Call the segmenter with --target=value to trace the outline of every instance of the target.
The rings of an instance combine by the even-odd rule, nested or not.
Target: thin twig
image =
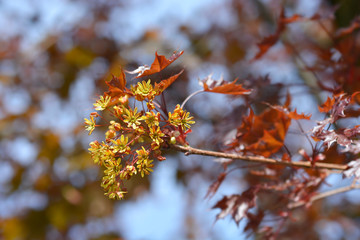
[[[172,145],[172,148],[185,153],[185,155],[195,154],[198,155],[210,156],[214,157],[227,158],[235,160],[241,160],[245,161],[262,163],[267,164],[285,165],[286,166],[306,168],[325,169],[345,170],[349,167],[345,164],[343,165],[339,164],[325,163],[318,162],[314,164],[310,162],[293,162],[279,161],[274,159],[256,156],[246,156],[235,154],[219,152],[199,149],[188,146],[188,147],[183,146],[179,145]]]
[[[313,203],[313,202],[321,199],[326,198],[330,196],[349,191],[355,189],[360,189],[360,184],[358,185],[352,185],[344,187],[338,188],[324,192],[318,194],[310,198],[310,200],[305,202],[306,201],[296,202],[288,204],[288,208],[292,209],[295,208],[300,207],[304,205]]]
[[[200,90],[196,91],[191,94],[185,99],[181,105],[182,110],[185,104],[186,104],[189,99],[198,94],[202,92],[204,92],[204,90]]]

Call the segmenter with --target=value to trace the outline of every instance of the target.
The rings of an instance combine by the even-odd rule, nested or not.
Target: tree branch
[[[240,160],[259,163],[270,164],[283,165],[292,167],[311,168],[323,169],[334,170],[345,170],[349,167],[345,164],[343,165],[339,164],[325,163],[318,162],[314,164],[310,162],[291,162],[279,161],[274,159],[256,156],[246,156],[235,154],[219,152],[199,149],[188,146],[188,147],[183,146],[179,145],[172,145],[172,148],[185,153],[185,155],[195,154],[198,155],[210,156],[215,157],[226,158],[236,160]]]

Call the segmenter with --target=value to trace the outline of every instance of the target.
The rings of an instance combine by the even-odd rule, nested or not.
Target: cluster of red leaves
[[[309,66],[306,68],[317,75],[317,83],[320,88],[326,91],[333,93],[345,92],[352,93],[360,90],[360,72],[358,67],[359,49],[359,45],[357,40],[358,31],[360,24],[360,17],[355,17],[348,27],[338,29],[334,34],[330,35],[334,45],[330,48],[320,48],[316,46],[311,49],[318,56],[319,60],[316,65]],[[330,71],[323,71],[327,68],[332,70]]]
[[[256,155],[266,157],[270,157],[280,152],[284,145],[286,135],[292,120],[309,120],[311,116],[297,113],[296,109],[292,111],[288,110],[291,101],[289,93],[283,106],[270,106],[262,113],[256,116],[251,108],[248,116],[244,117],[242,123],[237,129],[236,138],[227,145],[227,151],[239,153],[243,155]],[[256,216],[248,211],[256,206],[256,199],[257,193],[261,190],[275,190],[276,185],[278,187],[277,191],[288,191],[289,199],[293,199],[301,194],[299,190],[304,189],[304,183],[300,183],[305,181],[296,180],[288,182],[282,186],[275,184],[271,187],[267,183],[263,185],[258,185],[251,187],[240,195],[225,196],[215,204],[214,208],[218,208],[222,211],[217,215],[217,219],[223,218],[229,214],[237,224],[244,218],[248,219],[246,230],[256,230],[261,222],[264,215],[261,210]],[[282,174],[284,167],[280,166],[268,165],[263,170],[257,171],[252,171],[252,174],[269,178],[278,176]],[[211,198],[216,192],[228,174],[224,172],[219,175],[217,180],[209,187],[206,197]],[[283,153],[282,157],[282,161],[291,161],[290,157],[287,153]],[[302,198],[310,198],[303,193]],[[290,190],[293,186],[297,186],[299,188]]]
[[[327,30],[322,22],[333,18],[333,14],[316,14],[310,17],[306,17],[296,14],[292,16],[286,17],[284,9],[282,9],[277,21],[277,28],[275,33],[269,36],[265,37],[257,44],[259,49],[259,50],[252,60],[257,60],[264,56],[275,44],[281,41],[281,36],[286,30],[288,24],[303,22],[311,22],[315,24],[319,24],[328,35],[334,46],[325,48],[314,45],[310,46],[305,44],[302,47],[306,47],[318,57],[319,61],[312,66],[305,64],[305,69],[315,74],[317,83],[320,88],[331,93],[344,91],[349,92],[360,91],[360,72],[358,69],[358,59],[359,45],[356,39],[357,30],[360,28],[360,18],[358,17],[354,18],[349,26],[338,29],[333,35]],[[281,42],[294,51],[296,56],[300,54],[295,50],[295,46],[285,42]],[[323,71],[328,68],[331,68],[331,71]]]
[[[312,197],[316,194],[316,191],[325,180],[328,175],[327,173],[315,169],[311,169],[303,171],[299,174],[298,169],[292,169],[292,174],[284,178],[284,166],[266,165],[260,170],[250,170],[250,174],[266,180],[251,187],[240,195],[236,194],[235,195],[225,196],[215,204],[214,208],[218,208],[222,211],[217,215],[217,220],[229,215],[237,224],[244,218],[248,219],[246,229],[254,229],[250,226],[255,226],[257,229],[264,215],[260,215],[256,217],[248,211],[256,206],[256,201],[257,193],[267,191],[278,192],[285,200],[284,205],[288,207],[278,212],[279,216],[283,214],[285,218],[291,215],[291,209],[295,206],[301,205],[310,206]],[[310,115],[299,114],[295,111],[289,111],[290,99],[289,94],[283,106],[271,106],[262,113],[256,116],[251,109],[249,115],[243,118],[241,125],[237,129],[236,137],[228,146],[228,151],[241,153],[247,155],[257,155],[265,157],[273,157],[280,153],[282,154],[281,161],[292,161],[291,156],[285,152],[280,151],[284,145],[285,136],[292,120],[310,120]],[[340,146],[344,147],[341,152],[355,155],[360,152],[360,141],[357,137],[360,133],[360,126],[358,125],[351,128],[327,130],[339,120],[346,117],[346,110],[355,104],[354,98],[359,93],[357,92],[348,97],[345,93],[335,94],[332,98],[328,98],[325,103],[319,106],[319,111],[329,115],[326,119],[318,122],[311,132],[313,139],[325,146],[322,152],[316,148],[313,149],[313,153],[310,157],[304,150],[298,151],[305,161],[309,161],[314,164],[318,161],[326,160],[328,155],[334,155],[333,148],[329,149],[331,145],[336,143]],[[360,178],[360,158],[348,164],[349,169],[343,172],[345,177],[351,177]],[[206,197],[212,198],[227,176],[229,171],[220,174],[218,178],[209,188]],[[269,228],[266,234],[271,234]],[[286,179],[284,182],[280,179]],[[267,228],[263,228],[264,232]]]
[[[335,142],[342,146],[349,148],[352,143],[352,138],[359,133],[358,125],[353,128],[340,129],[335,131],[334,129],[328,130],[331,124],[334,124],[338,119],[346,117],[344,112],[347,107],[354,102],[354,97],[360,92],[356,92],[351,96],[347,96],[343,93],[337,94],[331,98],[328,98],[326,102],[321,106],[319,107],[319,111],[327,113],[330,116],[324,120],[317,122],[317,126],[313,127],[312,134],[315,141],[322,140],[324,145],[328,148],[330,148],[331,144]],[[324,128],[329,127],[326,129]]]
[[[292,120],[283,112],[277,110],[273,108],[269,108],[258,116],[254,114],[250,108],[250,114],[245,118],[244,118],[243,122],[237,130],[236,139],[230,144],[231,148],[229,149],[233,149],[237,152],[241,152],[245,154],[250,153],[257,155],[261,155],[265,157],[269,157],[280,150],[284,143],[285,136]]]
[[[314,50],[322,62],[318,66],[304,67],[314,73],[321,72],[325,79],[331,79],[332,87],[316,75],[316,80],[320,89],[334,93],[318,108],[321,113],[326,113],[326,118],[316,123],[309,136],[318,144],[312,147],[313,152],[309,156],[302,148],[298,153],[304,161],[309,161],[315,166],[317,161],[332,162],[347,165],[348,169],[343,172],[343,177],[360,179],[360,159],[356,157],[360,152],[360,125],[343,128],[338,128],[338,120],[358,116],[358,110],[353,110],[358,97],[360,75],[356,68],[356,61],[351,53],[355,47],[353,42],[349,43],[347,39],[360,25],[359,18],[355,18],[349,27],[339,29],[333,37],[334,43],[333,49],[322,49],[314,46]],[[286,167],[263,164],[260,170],[250,170],[249,174],[257,177],[255,184],[241,194],[236,194],[225,196],[213,206],[221,210],[216,219],[221,219],[228,215],[238,224],[244,218],[248,220],[245,230],[252,230],[264,233],[267,238],[275,237],[272,227],[265,226],[259,231],[259,227],[264,217],[264,213],[261,207],[257,209],[258,214],[251,214],[250,210],[258,207],[256,200],[259,192],[277,192],[286,203],[274,214],[287,219],[291,214],[291,209],[295,206],[310,206],[312,197],[316,195],[319,188],[325,181],[328,173],[315,168],[306,170],[295,168],[291,168],[284,172]],[[249,107],[249,114],[243,118],[241,123],[236,130],[236,136],[226,147],[227,151],[241,154],[277,158],[281,161],[293,161],[293,155],[287,150],[284,142],[290,125],[293,120],[310,120],[310,115],[299,114],[296,109],[290,110],[290,98],[288,94],[285,104],[281,106],[273,106],[267,103],[269,107],[259,114],[255,114],[253,110]],[[277,31],[272,35],[265,38],[258,44],[259,50],[253,60],[257,60],[267,53],[270,48],[278,42],[287,24],[300,21],[317,21],[322,18],[318,15],[308,18],[297,15],[285,17],[284,10],[282,10],[277,23]],[[210,198],[215,195],[220,186],[225,180],[230,171],[225,171],[220,174],[217,180],[212,183],[205,196]],[[326,75],[325,66],[332,69],[330,78]],[[334,58],[334,49],[341,55],[340,58]],[[344,94],[347,89],[352,95]],[[354,86],[350,90],[346,86]],[[351,162],[349,158],[356,159]],[[228,163],[224,164],[225,170]]]
[[[353,154],[355,157],[360,151],[360,141],[357,137],[360,133],[360,125],[357,125],[351,128],[339,129],[330,129],[332,124],[335,124],[338,119],[346,117],[345,110],[352,105],[354,105],[356,95],[360,92],[356,92],[349,96],[343,93],[337,94],[331,98],[329,97],[323,105],[319,107],[319,111],[329,114],[325,120],[318,122],[316,127],[313,128],[312,133],[312,137],[317,141],[322,140],[324,146],[329,149],[331,145],[335,143],[345,148],[340,152]],[[349,168],[348,170],[344,171],[344,177],[350,177],[355,176],[356,178],[360,178],[360,159],[352,161],[348,164]]]
[[[298,114],[296,108],[293,112],[289,110],[290,101],[291,101],[289,93],[284,106],[271,106],[259,115],[255,115],[252,109],[250,107],[250,112],[248,116],[243,118],[243,122],[237,129],[236,137],[229,145],[228,151],[234,151],[245,154],[250,153],[256,155],[260,155],[265,157],[269,157],[279,151],[283,147],[286,134],[291,123],[291,120],[298,120],[303,119],[310,120],[311,115]]]
[[[294,175],[288,179],[284,182],[279,182],[281,181],[270,183],[266,183],[261,186],[263,190],[272,190],[278,192],[283,193],[290,209],[293,204],[303,203],[305,204],[311,204],[310,199],[316,192],[314,192],[324,181],[327,174],[320,174],[318,175],[307,175],[309,176],[301,175],[298,176]]]

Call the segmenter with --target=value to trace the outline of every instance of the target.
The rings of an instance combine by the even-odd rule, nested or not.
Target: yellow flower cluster
[[[161,106],[156,102],[155,97],[163,92],[151,84],[151,80],[140,82],[118,95],[113,96],[106,93],[97,100],[94,104],[95,110],[108,112],[111,117],[109,121],[108,128],[105,134],[105,140],[101,142],[95,141],[91,142],[89,150],[94,162],[104,168],[104,174],[101,185],[104,189],[107,196],[112,199],[122,199],[126,193],[124,186],[124,181],[129,179],[134,175],[139,174],[143,177],[153,171],[153,159],[164,160],[161,151],[162,147],[177,143],[176,136],[184,140],[186,136],[186,130],[190,128],[190,124],[194,124],[193,118],[177,104],[174,111],[167,114],[163,112]],[[96,112],[90,114],[90,119],[85,119],[85,127],[89,132],[89,136],[94,130],[96,126],[96,118],[100,115]],[[103,116],[101,120],[105,120],[106,116]],[[178,132],[183,134],[181,137]],[[146,101],[146,107],[143,105]]]

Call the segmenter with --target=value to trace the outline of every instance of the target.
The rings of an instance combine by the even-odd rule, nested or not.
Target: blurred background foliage
[[[256,43],[277,30],[276,20],[282,7],[289,16],[298,13],[309,18],[317,13],[325,16],[322,23],[331,35],[340,27],[348,26],[360,13],[359,0],[321,0],[277,1],[273,0],[179,1],[144,0],[128,1],[114,0],[18,1],[0,0],[0,185],[0,237],[7,239],[157,239],[164,235],[143,235],[130,231],[140,232],[149,225],[154,231],[177,234],[180,239],[219,239],[242,235],[242,228],[237,229],[234,223],[226,221],[212,225],[216,214],[208,211],[212,203],[203,200],[207,188],[221,170],[217,163],[198,157],[186,157],[170,152],[167,162],[158,163],[156,167],[165,166],[162,170],[156,168],[149,178],[132,180],[126,200],[119,202],[109,200],[104,196],[99,182],[100,176],[87,151],[88,143],[95,139],[102,139],[102,132],[96,132],[89,137],[83,127],[83,120],[92,110],[92,102],[106,89],[104,81],[118,74],[121,65],[130,71],[143,64],[151,64],[155,51],[170,57],[173,50],[185,50],[185,54],[162,75],[171,75],[184,68],[185,72],[180,79],[167,90],[166,99],[171,107],[181,102],[193,91],[199,89],[197,78],[203,78],[212,73],[218,79],[221,75],[230,82],[237,77],[257,93],[252,103],[257,111],[261,111],[262,102],[279,103],[287,91],[298,92],[292,100],[299,105],[300,110],[315,114],[317,104],[324,98],[312,73],[304,69],[301,57],[314,65],[319,62],[319,55],[312,54],[313,48],[331,49],[333,43],[328,34],[314,22],[295,23],[282,36],[282,40],[292,44],[285,46],[279,43],[260,60],[251,62],[258,50]],[[298,211],[297,220],[290,223],[283,236],[306,236],[310,239],[355,239],[359,237],[359,202],[343,197],[327,204],[312,206],[310,211]],[[195,97],[186,107],[196,118],[197,123],[189,139],[191,145],[216,150],[221,148],[221,139],[238,124],[246,110],[241,99],[204,94]],[[156,225],[151,220],[146,223],[137,221],[145,214],[142,206],[148,205],[147,192],[155,192],[152,186],[165,188],[163,198],[151,207],[155,215],[150,218],[155,222],[162,221],[155,213],[168,210],[159,203],[167,202],[168,209],[178,209],[184,213],[169,222]],[[254,180],[238,171],[218,195],[230,192],[239,192]],[[354,81],[345,83],[344,89],[351,91],[359,90],[359,62],[357,57],[354,66]],[[170,185],[156,182],[161,173],[177,183]],[[136,210],[127,213],[121,210],[129,202],[136,202]],[[181,189],[179,198],[171,194],[173,187]],[[294,140],[290,148],[295,149],[302,143]],[[359,50],[358,37],[354,49]],[[312,104],[303,103],[309,99]],[[331,211],[324,206],[331,206]]]

